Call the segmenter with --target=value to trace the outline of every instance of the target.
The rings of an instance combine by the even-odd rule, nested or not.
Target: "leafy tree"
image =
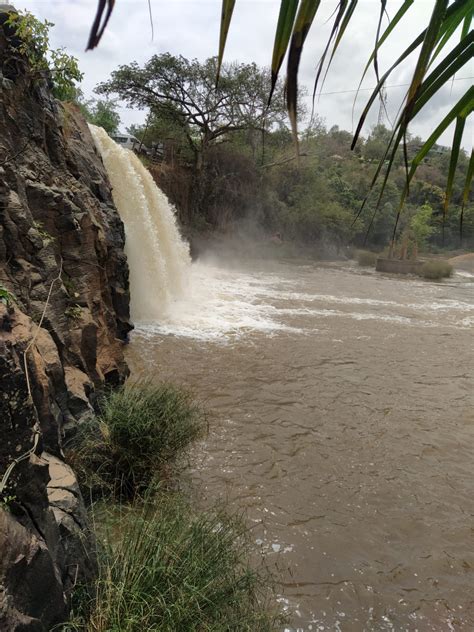
[[[427,239],[433,234],[435,230],[431,223],[433,212],[433,210],[429,204],[424,204],[416,211],[415,215],[411,218],[410,225],[416,244],[420,247],[426,246]]]
[[[35,76],[47,78],[52,82],[53,95],[61,101],[74,100],[77,95],[77,84],[81,81],[83,76],[78,67],[78,60],[74,57],[67,54],[64,48],[50,49],[49,33],[54,24],[46,20],[42,22],[29,12],[11,12],[5,24],[13,31],[15,41],[14,52],[26,58],[31,73]]]
[[[384,155],[388,144],[389,144],[392,133],[382,123],[373,127],[368,137],[363,146],[362,153],[363,156],[366,160],[378,162]]]
[[[155,120],[181,130],[193,152],[198,169],[202,168],[209,148],[234,133],[244,130],[258,132],[284,122],[286,116],[282,95],[282,86],[277,86],[281,97],[274,99],[272,107],[267,108],[269,76],[268,70],[258,68],[255,64],[226,64],[222,66],[219,85],[216,90],[215,82],[217,67],[217,58],[210,58],[203,63],[167,53],[153,56],[142,68],[136,62],[122,67],[113,72],[110,80],[99,85],[96,92],[107,95],[116,94],[129,105],[141,108],[149,108]]]
[[[354,147],[373,104],[379,96],[383,98],[386,84],[392,73],[403,65],[413,52],[418,54],[407,96],[395,122],[393,132],[370,186],[374,186],[385,166],[388,175],[394,163],[401,144],[405,142],[410,124],[420,112],[454,76],[461,69],[469,66],[472,60],[473,44],[471,25],[473,13],[473,0],[435,0],[429,17],[416,38],[390,66],[388,71],[381,75],[378,62],[380,49],[401,29],[401,20],[410,14],[413,0],[405,0],[387,26],[382,28],[387,6],[386,0],[380,0],[375,47],[368,50],[369,58],[362,76],[362,80],[373,62],[377,77],[377,84],[360,118],[353,142]],[[314,0],[281,0],[272,58],[270,99],[276,86],[283,61],[287,55],[286,98],[294,137],[297,141],[298,74],[303,47],[322,2]],[[471,86],[440,122],[412,160],[395,223],[394,234],[414,174],[428,152],[452,122],[456,124],[446,186],[445,212],[450,202],[453,181],[467,119],[474,110],[474,87]],[[330,19],[332,23],[323,53],[317,65],[314,94],[328,69],[352,19],[356,16],[359,0],[340,0]],[[97,46],[106,27],[116,0],[99,0],[96,16],[90,32],[88,48]],[[236,0],[222,0],[221,27],[216,77],[218,78]],[[464,206],[474,174],[474,154],[473,150],[463,189]]]
[[[85,102],[79,100],[79,105],[87,121],[92,124],[102,128],[110,134],[116,133],[119,128],[121,120],[117,110],[118,105],[115,101],[108,99],[92,99]]]

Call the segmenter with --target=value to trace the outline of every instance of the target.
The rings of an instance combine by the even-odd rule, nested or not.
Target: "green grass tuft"
[[[442,260],[431,260],[425,262],[421,268],[420,275],[427,279],[432,279],[436,280],[452,276],[453,271],[453,267],[448,261]]]
[[[241,520],[220,510],[195,514],[179,494],[153,498],[153,507],[138,509],[132,507],[120,508],[102,538],[104,544],[99,556],[100,572],[95,586],[88,592],[76,592],[72,621],[62,630],[92,632],[134,632],[138,631],[181,632],[269,632],[281,629],[282,619],[276,607],[276,601],[271,602],[273,580],[267,568],[262,564],[256,570],[248,563],[252,547],[248,531]],[[104,516],[99,516],[99,522],[104,524]]]
[[[68,457],[78,476],[81,487],[86,497],[96,499],[110,494],[130,498],[145,492],[159,474],[163,474],[189,446],[195,440],[204,434],[205,416],[201,408],[193,402],[188,393],[174,386],[163,384],[138,383],[122,387],[104,397],[100,403],[99,417],[82,423],[68,451]]]
[[[370,251],[359,250],[357,253],[357,257],[358,265],[362,267],[375,267],[378,255],[375,253]]]

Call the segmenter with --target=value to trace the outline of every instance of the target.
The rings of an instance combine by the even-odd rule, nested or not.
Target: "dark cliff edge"
[[[0,25],[0,286],[12,293],[14,301],[0,300],[0,631],[47,631],[67,617],[68,597],[73,586],[95,575],[92,534],[88,530],[86,513],[74,473],[63,459],[63,438],[93,406],[96,389],[124,381],[128,371],[123,356],[123,343],[131,327],[129,319],[128,269],[124,253],[124,229],[112,200],[110,184],[84,119],[74,106],[60,104],[52,98],[46,80],[31,76],[24,61],[12,53]]]

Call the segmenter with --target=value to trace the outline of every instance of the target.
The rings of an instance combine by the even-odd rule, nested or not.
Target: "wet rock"
[[[45,541],[23,526],[8,510],[0,509],[0,548],[2,552],[0,559],[0,629],[10,632],[31,631],[45,632],[63,621],[67,614],[67,602],[63,591],[62,582]]]

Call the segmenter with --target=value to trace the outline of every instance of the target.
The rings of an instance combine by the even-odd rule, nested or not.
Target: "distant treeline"
[[[267,107],[269,72],[253,64],[229,64],[222,69],[219,90],[215,89],[215,59],[200,62],[166,54],[155,56],[143,67],[133,64],[121,67],[97,89],[113,110],[112,96],[133,107],[146,108],[149,113],[142,125],[127,129],[149,149],[158,148],[153,159],[145,157],[158,183],[177,207],[181,222],[190,230],[206,232],[219,231],[230,233],[245,226],[270,235],[278,233],[283,240],[309,244],[330,244],[339,248],[349,243],[382,249],[390,242],[406,178],[405,156],[400,150],[379,204],[380,187],[372,190],[360,214],[360,209],[369,191],[373,175],[390,139],[390,130],[379,124],[351,151],[351,134],[334,126],[328,129],[319,118],[300,133],[300,165],[296,161],[294,144],[286,116],[282,85],[278,86],[271,107]],[[435,146],[418,169],[398,225],[397,240],[415,242],[417,249],[474,248],[474,207],[472,194],[462,213],[461,200],[468,163],[467,154],[461,152],[448,213],[443,213],[444,195],[450,157],[448,148]],[[421,145],[421,138],[407,138],[407,157],[408,163]]]

